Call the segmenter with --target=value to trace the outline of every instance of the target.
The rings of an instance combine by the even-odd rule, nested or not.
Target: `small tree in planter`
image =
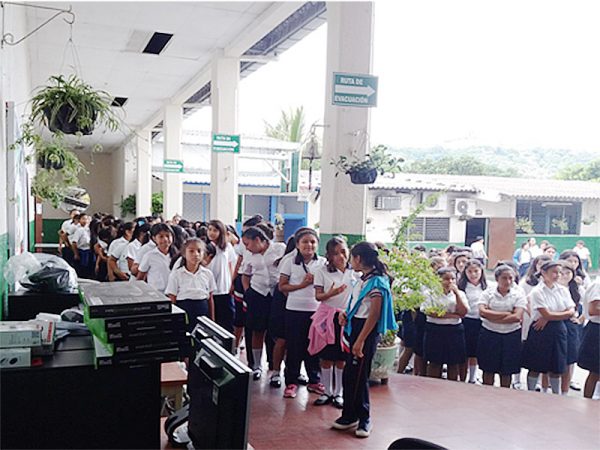
[[[281,214],[277,213],[274,217],[275,235],[275,241],[278,242],[284,242],[284,232],[285,220]]]
[[[344,173],[350,175],[352,184],[373,184],[379,174],[392,173],[397,173],[401,172],[400,163],[404,161],[401,157],[393,157],[385,145],[379,145],[375,147],[360,160],[355,154],[350,158],[343,155],[339,157],[337,161],[333,160],[330,162],[337,170],[335,177],[340,173]]]

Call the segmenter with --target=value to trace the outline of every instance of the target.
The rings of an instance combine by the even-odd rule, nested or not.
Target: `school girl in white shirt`
[[[205,243],[199,238],[190,238],[183,244],[180,262],[174,266],[169,276],[165,292],[174,304],[186,311],[188,318],[188,332],[192,331],[197,323],[196,318],[202,316],[207,316],[214,321],[214,308],[213,293],[216,287],[214,277],[211,271],[204,267],[201,263],[204,257]]]
[[[135,256],[134,263],[130,269],[131,273],[135,273],[136,279],[139,272],[139,266],[141,262],[145,255],[155,249],[156,249],[156,244],[154,240],[152,230],[155,226],[160,224],[155,224],[150,227],[149,235],[150,237],[146,244],[142,245],[142,246],[137,252]]]
[[[79,277],[84,278],[92,278],[92,269],[95,265],[91,248],[91,238],[89,225],[91,220],[90,216],[82,212],[79,217],[79,226],[73,235],[69,238],[74,256],[75,268]]]
[[[341,347],[341,328],[339,324],[339,314],[345,310],[350,292],[358,277],[349,265],[349,251],[346,241],[341,237],[334,237],[326,243],[326,254],[327,264],[316,271],[314,279],[315,295],[316,299],[320,304],[312,319],[309,335],[310,340],[309,353],[318,355],[320,359],[321,375],[321,381],[324,386],[324,393],[313,403],[318,406],[330,403],[339,409],[343,408],[343,389],[342,376],[345,364],[346,356]]]
[[[565,261],[574,269],[575,273],[575,279],[578,284],[586,288],[592,283],[590,278],[583,268],[581,260],[577,252],[570,250],[565,250],[560,254],[559,259]]]
[[[246,248],[250,253],[244,262],[243,283],[247,287],[244,296],[247,306],[246,327],[252,330],[253,378],[257,380],[261,378],[262,372],[262,352],[265,341],[265,334],[267,330],[273,293],[278,281],[276,263],[284,254],[285,248],[284,244],[271,242],[269,238],[262,229],[255,226],[247,229],[242,235],[242,240]]]
[[[567,290],[557,283],[560,272],[561,262],[547,261],[541,267],[541,281],[530,293],[532,316],[532,324],[523,349],[523,366],[529,370],[527,378],[528,390],[535,390],[537,380],[539,373],[549,373],[549,383],[553,393],[560,394],[560,375],[566,371],[567,365],[567,330],[563,320],[570,319],[575,313],[574,304]]]
[[[215,321],[229,332],[233,333],[234,329],[234,323],[235,307],[231,294],[233,267],[235,263],[236,256],[232,246],[227,240],[227,232],[226,227],[222,221],[218,220],[211,220],[208,225],[207,234],[209,241],[216,247],[216,254],[208,267],[214,275],[216,284],[216,289],[213,296],[215,305]]]
[[[285,321],[285,335],[287,350],[286,358],[285,379],[286,387],[284,393],[284,398],[296,398],[301,365],[303,361],[309,378],[307,387],[308,391],[322,395],[324,388],[320,382],[318,357],[308,354],[308,334],[311,323],[311,316],[316,310],[318,306],[313,285],[314,275],[317,269],[324,265],[325,260],[317,255],[317,251],[319,239],[317,233],[309,228],[301,228],[294,235],[298,252],[295,258],[286,260],[281,266],[280,273],[279,290],[288,295],[286,306]]]
[[[523,291],[514,284],[515,273],[514,269],[506,265],[502,265],[495,269],[494,275],[497,283],[496,287],[487,289],[481,296],[478,305],[474,305],[479,311],[481,317],[482,325],[477,351],[479,364],[483,372],[483,384],[493,386],[495,374],[499,374],[501,387],[510,387],[511,381],[511,375],[520,373],[521,367],[521,323],[523,314],[527,307],[527,300]]]
[[[127,261],[127,247],[132,237],[134,225],[133,222],[128,222],[121,225],[117,233],[117,239],[113,240],[108,248],[108,276],[110,281],[125,281],[129,280],[130,274],[129,267]]]
[[[149,240],[149,235],[150,225],[147,223],[143,222],[137,224],[134,230],[130,241],[127,246],[126,253],[126,258],[129,270],[129,271],[134,278],[137,274],[137,265],[135,264],[136,258],[140,250]]]
[[[153,287],[159,291],[164,293],[167,286],[171,262],[177,255],[177,251],[173,245],[174,235],[173,231],[170,226],[164,223],[160,223],[152,226],[151,231],[151,237],[156,244],[156,248],[150,251],[143,256],[138,269],[137,280],[145,280]]]
[[[441,277],[443,292],[441,296],[429,294],[420,308],[427,316],[424,339],[424,359],[428,363],[427,376],[441,378],[443,364],[447,364],[447,380],[458,380],[459,374],[459,365],[466,362],[464,328],[461,320],[469,311],[469,306],[464,292],[460,291],[456,285],[456,271],[451,268],[441,268],[437,273]]]
[[[580,350],[577,363],[580,368],[590,371],[585,383],[584,392],[584,397],[592,399],[596,385],[600,378],[600,279],[596,279],[586,290],[584,298],[584,315],[590,319],[584,329]]]
[[[466,355],[468,359],[466,365],[461,365],[460,372],[460,379],[465,381],[468,367],[468,382],[472,384],[476,383],[477,365],[477,347],[481,330],[481,322],[478,305],[481,299],[482,294],[488,288],[485,276],[483,265],[478,259],[469,259],[465,265],[462,276],[460,276],[456,286],[465,294],[469,307],[469,311],[462,320],[465,332],[465,339]]]

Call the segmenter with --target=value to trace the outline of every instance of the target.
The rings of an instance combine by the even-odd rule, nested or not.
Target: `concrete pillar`
[[[151,141],[152,137],[150,131],[145,130],[138,133],[134,139],[136,148],[136,159],[137,163],[136,178],[136,217],[151,215],[152,175],[152,146]]]
[[[370,108],[360,107],[342,107],[332,105],[333,72],[339,72],[361,74],[371,74],[372,66],[372,45],[374,18],[373,13],[373,2],[327,2],[327,53],[325,110],[324,119],[325,123],[323,145],[321,189],[320,223],[321,245],[334,235],[343,234],[348,238],[349,244],[365,239],[366,227],[366,186],[352,184],[348,175],[342,174],[335,176],[335,169],[328,161],[337,160],[340,155],[351,156],[352,152],[361,158],[366,153],[369,140],[370,122]]]
[[[238,97],[239,75],[239,58],[218,57],[213,61],[211,86],[212,122],[212,133],[235,135],[238,131]],[[238,200],[238,184],[237,180],[238,164],[237,154],[231,153],[211,152],[210,219],[219,219],[227,224],[235,224],[237,218]]]
[[[164,124],[165,148],[164,155],[164,159],[175,160],[182,160],[181,139],[182,135],[183,109],[181,105],[169,105],[165,107]],[[183,211],[183,194],[182,173],[164,173],[163,212],[163,216],[166,220],[170,220],[177,214],[181,215]]]

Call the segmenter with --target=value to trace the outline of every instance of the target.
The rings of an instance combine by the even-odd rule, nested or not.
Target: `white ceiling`
[[[32,87],[43,86],[50,75],[74,73],[74,67],[85,82],[114,96],[130,98],[124,107],[126,128],[121,133],[109,133],[99,130],[93,136],[84,138],[83,144],[87,146],[99,142],[109,151],[120,144],[131,132],[127,127],[135,130],[152,125],[164,106],[206,71],[213,56],[219,49],[226,49],[236,43],[235,48],[241,54],[282,20],[302,3],[286,4],[271,2],[77,2],[73,3],[53,2],[46,6],[68,9],[71,5],[76,18],[73,27],[73,36],[78,62],[74,56],[71,47],[67,44],[70,33],[70,26],[59,18],[51,22],[28,39]],[[140,53],[154,31],[174,34],[171,40],[160,56]],[[27,19],[29,30],[34,28],[52,16],[52,11],[28,8]],[[239,44],[246,34],[251,41],[240,48]],[[273,19],[279,14],[281,18]]]

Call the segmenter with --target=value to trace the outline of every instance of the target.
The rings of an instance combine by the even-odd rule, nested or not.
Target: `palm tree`
[[[265,134],[270,137],[286,141],[295,142],[302,142],[304,135],[304,123],[305,119],[303,107],[301,106],[286,112],[282,110],[280,120],[274,125],[270,124],[265,121]]]

